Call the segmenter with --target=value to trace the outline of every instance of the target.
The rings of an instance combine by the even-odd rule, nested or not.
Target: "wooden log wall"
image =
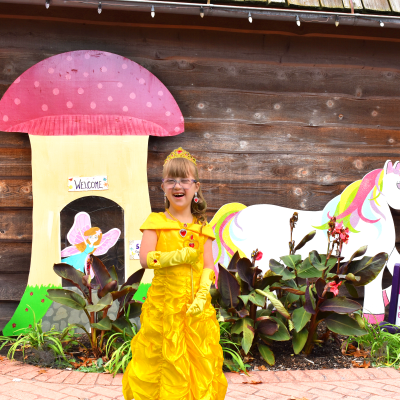
[[[148,175],[151,204],[154,211],[163,210],[163,198],[160,183],[162,162],[172,149],[182,146],[199,159],[200,175],[211,216],[224,204],[234,201],[246,204],[269,203],[303,210],[319,210],[349,184],[373,169],[382,168],[386,159],[399,160],[400,138],[400,49],[399,30],[302,24],[300,29],[293,23],[254,20],[251,26],[246,19],[198,18],[186,16],[156,14],[156,18],[131,12],[108,11],[98,15],[95,9],[77,11],[71,8],[16,6],[0,3],[0,97],[21,73],[45,58],[63,52],[82,49],[95,49],[117,53],[137,62],[160,79],[175,97],[185,118],[185,132],[179,136],[166,138],[149,137]],[[30,145],[28,135],[20,133],[0,133],[0,330],[12,314],[24,290],[28,278],[32,235],[32,198]],[[394,211],[396,225],[400,228],[400,212]]]

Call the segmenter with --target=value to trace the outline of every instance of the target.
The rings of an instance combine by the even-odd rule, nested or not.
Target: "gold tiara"
[[[169,155],[165,160],[164,163],[164,165],[169,161],[173,159],[180,158],[185,158],[192,162],[196,165],[196,160],[192,155],[191,157],[190,153],[185,150],[181,147],[177,148],[179,149],[176,149],[172,152]]]

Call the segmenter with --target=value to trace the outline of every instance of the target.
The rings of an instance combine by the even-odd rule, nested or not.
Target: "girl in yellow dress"
[[[154,268],[154,277],[141,313],[141,328],[131,343],[132,359],[123,377],[123,392],[126,400],[220,400],[225,398],[228,383],[222,371],[223,361],[222,347],[219,345],[220,331],[215,309],[211,304],[210,287],[215,280],[212,251],[212,242],[215,238],[211,227],[207,224],[205,215],[206,203],[201,192],[196,161],[188,152],[180,148],[170,154],[164,162],[162,188],[165,194],[166,212],[152,213],[140,228],[143,233],[140,255],[140,262],[143,268]]]

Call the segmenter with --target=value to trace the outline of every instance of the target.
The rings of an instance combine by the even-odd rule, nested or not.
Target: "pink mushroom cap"
[[[124,57],[111,53],[99,51],[73,51],[48,58],[34,65],[13,82],[0,101],[0,130],[11,132],[26,132],[32,135],[56,136],[63,135],[138,135],[171,136],[177,135],[184,131],[184,121],[178,105],[168,89],[150,72],[136,63]]]

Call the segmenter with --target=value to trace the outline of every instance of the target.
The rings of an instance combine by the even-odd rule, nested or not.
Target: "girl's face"
[[[166,176],[163,182],[162,187],[172,207],[178,210],[183,210],[187,208],[191,209],[190,208],[192,200],[194,197],[196,192],[199,190],[200,184],[199,182],[194,183],[195,177],[191,174],[185,177],[173,178]],[[175,179],[176,183],[173,181]]]
[[[90,235],[88,238],[88,239],[90,243],[91,244],[95,243],[98,240],[99,236],[97,233],[93,235]]]

